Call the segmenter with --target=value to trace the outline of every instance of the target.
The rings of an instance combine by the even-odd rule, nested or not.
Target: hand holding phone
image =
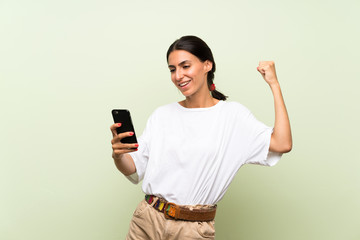
[[[136,137],[133,125],[131,119],[129,111],[124,109],[113,109],[112,112],[115,124],[111,125],[110,129],[113,135],[113,138],[111,142],[113,150],[113,159],[120,159],[123,154],[132,152],[137,151],[138,146]]]
[[[137,140],[135,132],[130,113],[127,109],[114,109],[113,111],[112,109],[112,114],[114,121],[114,123],[121,123],[121,126],[116,129],[117,134],[128,132],[132,135],[130,137],[130,135],[121,139],[121,143],[128,143],[133,144],[137,143]]]

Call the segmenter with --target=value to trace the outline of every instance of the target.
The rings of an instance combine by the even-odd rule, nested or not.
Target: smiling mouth
[[[183,87],[187,86],[190,82],[192,80],[188,80],[190,81],[183,82],[178,85],[178,86]]]

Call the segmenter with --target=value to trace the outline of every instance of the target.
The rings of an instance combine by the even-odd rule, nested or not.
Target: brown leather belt
[[[180,206],[170,202],[168,202],[164,199],[157,197],[153,195],[146,195],[145,200],[148,204],[152,205],[157,211],[164,213],[166,219],[180,220],[191,221],[210,221],[214,220],[216,212],[216,205],[206,208],[197,209],[197,208],[190,209],[189,207]]]

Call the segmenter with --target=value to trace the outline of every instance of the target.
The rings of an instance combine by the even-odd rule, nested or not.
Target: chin
[[[183,94],[181,95],[188,96],[189,96],[189,94],[185,92],[180,92]]]
[[[185,97],[189,97],[193,95],[192,94],[187,92],[182,92],[182,93]]]

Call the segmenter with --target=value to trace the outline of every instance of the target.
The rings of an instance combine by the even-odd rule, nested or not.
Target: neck
[[[187,98],[179,103],[184,107],[189,108],[204,108],[211,107],[215,105],[219,102],[219,100],[212,97],[211,94],[210,94],[205,97],[196,97],[198,96],[185,97]]]

